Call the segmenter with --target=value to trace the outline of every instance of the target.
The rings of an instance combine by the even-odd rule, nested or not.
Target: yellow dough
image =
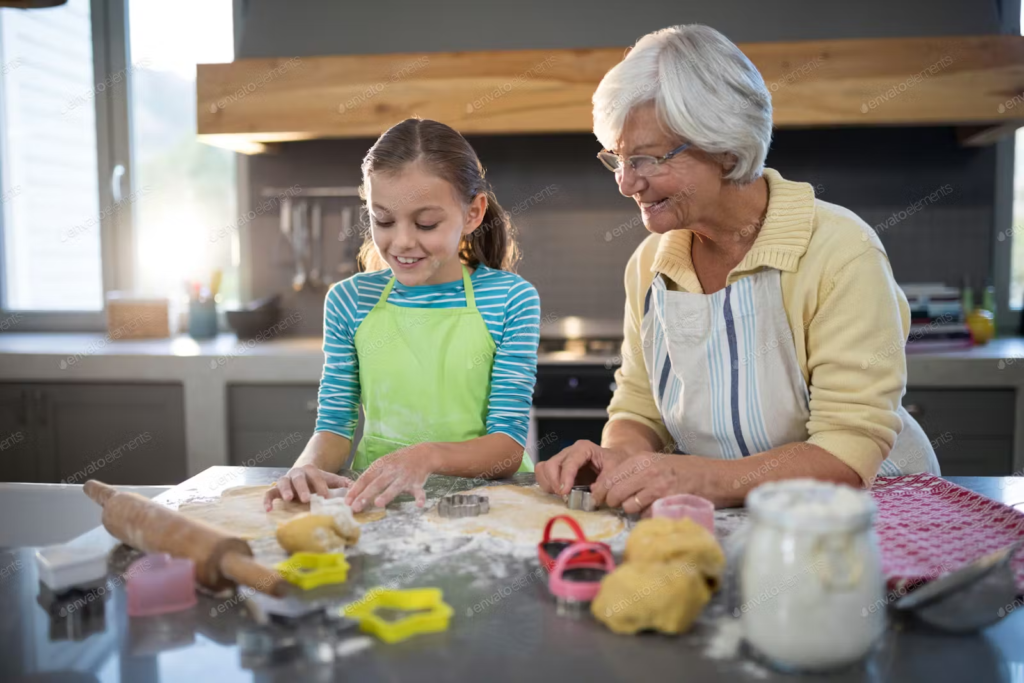
[[[677,634],[688,630],[719,585],[725,568],[725,558],[721,548],[712,534],[690,519],[674,520],[655,518],[640,521],[627,539],[623,564],[603,579],[599,592],[591,607],[592,615],[616,633],[629,634],[651,629],[670,634]]]
[[[246,540],[252,540],[269,537],[273,538],[279,525],[310,511],[310,503],[288,502],[276,499],[271,513],[264,510],[263,499],[269,486],[242,486],[227,489],[216,498],[182,504],[177,510],[187,516],[215,526],[228,533]],[[383,519],[387,512],[381,508],[353,515],[356,523],[365,524]]]
[[[432,523],[449,527],[461,533],[470,534],[483,533],[525,544],[536,544],[542,541],[544,528],[549,519],[557,515],[569,515],[579,523],[588,540],[606,539],[616,535],[624,529],[624,521],[608,509],[589,512],[568,509],[564,500],[559,496],[541,492],[538,486],[525,487],[510,485],[482,487],[462,493],[487,496],[489,500],[489,513],[476,517],[453,519],[440,517],[434,507],[426,517]],[[570,538],[575,536],[565,523],[557,523],[552,532],[553,537]]]
[[[336,517],[326,514],[318,514],[306,513],[281,524],[277,529],[276,538],[283,549],[289,553],[303,552],[324,553],[342,550],[346,545],[355,543],[359,537],[359,530],[357,526],[348,530],[341,528]]]
[[[652,629],[669,634],[678,634],[688,630],[711,597],[711,592],[701,574],[685,565],[662,562],[634,562],[624,564],[602,580],[600,592],[591,605],[592,615],[616,634],[634,634],[640,631]]]
[[[717,590],[726,564],[724,553],[714,536],[701,525],[688,518],[677,520],[661,518],[653,518],[640,521],[627,539],[624,556],[624,563],[642,562],[663,562],[685,565],[700,572],[704,576],[712,590]]]

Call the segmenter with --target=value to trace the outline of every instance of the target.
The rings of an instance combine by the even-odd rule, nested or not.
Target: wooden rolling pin
[[[225,534],[213,526],[194,520],[136,493],[121,492],[109,485],[95,480],[87,480],[83,487],[86,494],[103,507],[102,522],[109,533],[127,545],[146,552],[162,552],[178,558],[188,558],[194,562],[197,582],[213,590],[221,590],[239,583],[271,596],[283,596],[289,586],[278,573],[253,560],[251,547],[244,540]]]

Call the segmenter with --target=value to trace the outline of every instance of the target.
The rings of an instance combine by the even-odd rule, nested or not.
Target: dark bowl
[[[252,302],[243,308],[225,311],[227,322],[239,339],[253,339],[270,328],[277,323],[280,315],[279,305],[280,295],[276,295]]]

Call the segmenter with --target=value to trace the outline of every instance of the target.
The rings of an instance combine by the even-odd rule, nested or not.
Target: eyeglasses
[[[658,173],[661,165],[690,147],[692,143],[685,143],[661,157],[657,157],[649,155],[636,155],[628,157],[625,161],[639,177],[649,177]],[[604,166],[616,174],[621,173],[624,167],[622,157],[610,151],[603,150],[596,155]]]

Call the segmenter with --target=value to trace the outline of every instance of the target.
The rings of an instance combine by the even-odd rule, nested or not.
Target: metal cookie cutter
[[[438,504],[438,514],[442,517],[456,518],[476,516],[489,513],[489,500],[486,496],[459,494],[453,494],[442,497]]]
[[[601,581],[606,575],[615,570],[614,560],[608,548],[603,544],[587,542],[574,543],[558,555],[549,577],[549,590],[556,599],[556,611],[558,615],[577,618],[587,611],[600,589]],[[589,562],[573,562],[575,556],[586,554],[595,559]]]
[[[581,485],[579,486],[574,486],[567,498],[567,504],[569,509],[586,511],[591,512],[596,510],[597,508],[592,499],[589,485]]]

